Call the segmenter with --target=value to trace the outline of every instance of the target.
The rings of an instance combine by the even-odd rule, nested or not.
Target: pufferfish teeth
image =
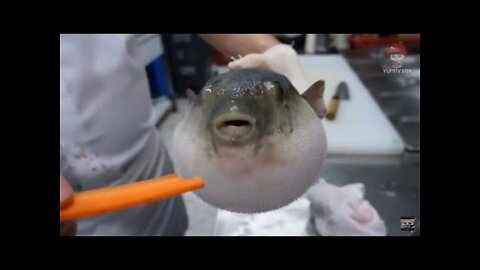
[[[236,58],[233,56],[230,57],[231,60],[234,61],[238,60],[243,57],[241,54],[238,54],[238,58]]]

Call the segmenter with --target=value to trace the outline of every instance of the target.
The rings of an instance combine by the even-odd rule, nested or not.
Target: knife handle
[[[329,103],[328,105],[326,117],[328,120],[332,120],[335,119],[336,115],[339,105],[339,100],[336,98],[332,98]]]

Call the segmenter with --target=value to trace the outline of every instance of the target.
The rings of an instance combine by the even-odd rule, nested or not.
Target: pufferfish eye
[[[252,96],[265,97],[273,97],[277,96],[278,86],[277,84],[271,81],[265,81],[260,83],[259,83],[250,89],[249,91]]]

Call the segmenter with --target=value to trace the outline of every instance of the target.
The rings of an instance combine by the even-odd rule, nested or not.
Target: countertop
[[[376,209],[381,217],[385,222],[387,229],[387,235],[392,236],[411,235],[411,232],[400,230],[400,219],[403,217],[414,217],[418,229],[420,221],[420,169],[419,154],[406,154],[399,156],[380,156],[376,157],[372,156],[342,156],[328,157],[322,175],[326,179],[331,183],[342,186],[348,184],[359,182],[365,184],[365,197]]]
[[[365,197],[377,211],[379,215],[383,220],[387,229],[387,236],[412,236],[413,232],[401,230],[400,223],[402,217],[415,217],[417,230],[414,234],[419,233],[420,213],[420,164],[418,160],[418,155],[405,154],[400,156],[362,156],[344,155],[328,156],[325,162],[321,177],[331,184],[342,186],[355,183],[363,183],[365,187]],[[266,214],[254,215],[232,214],[227,212],[219,211],[213,234],[225,236],[232,235],[245,235],[254,236],[259,235],[318,236],[313,229],[310,217],[309,203],[307,199],[303,198],[285,207]],[[264,229],[271,227],[270,231]]]

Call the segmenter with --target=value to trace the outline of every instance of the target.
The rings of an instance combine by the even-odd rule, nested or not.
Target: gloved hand
[[[360,183],[352,184],[341,187],[329,184],[322,178],[318,183],[311,187],[307,193],[307,196],[310,202],[310,207],[316,231],[323,236],[386,236],[386,227],[383,220],[380,217],[378,213],[369,202],[364,199],[364,185]]]
[[[60,175],[60,207],[64,204],[70,199],[72,194],[73,194],[73,191],[69,183]],[[65,222],[61,222],[60,225],[60,236],[74,236],[76,233],[76,222],[72,221],[69,221]]]
[[[306,80],[298,60],[298,55],[294,49],[290,46],[285,44],[280,44],[270,48],[261,54],[249,54],[243,57],[237,59],[233,58],[233,61],[229,63],[228,67],[231,69],[244,68],[264,68],[281,74],[287,77],[300,94],[307,90],[309,86]]]

